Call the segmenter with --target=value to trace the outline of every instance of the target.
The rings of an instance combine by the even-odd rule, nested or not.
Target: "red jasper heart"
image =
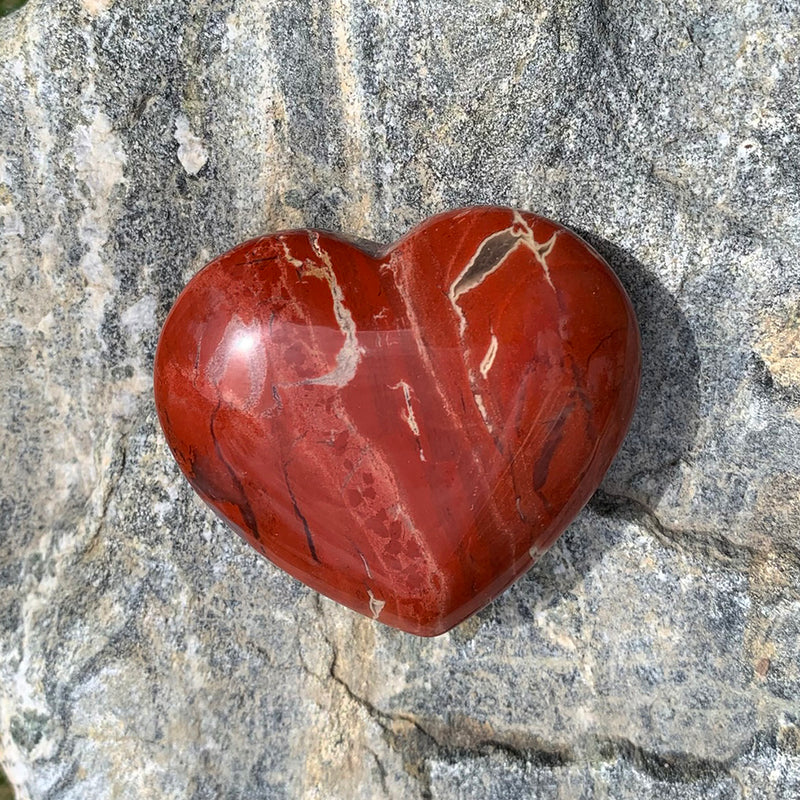
[[[329,233],[312,230],[290,231],[248,241],[210,263],[185,287],[166,320],[155,358],[155,397],[161,425],[178,464],[198,494],[260,553],[307,585],[367,616],[417,635],[441,634],[489,602],[524,572],[560,534],[596,489],[623,439],[633,412],[639,383],[640,349],[636,320],[626,292],[603,260],[574,234],[549,220],[507,208],[479,207],[432,217],[387,249],[366,248]]]

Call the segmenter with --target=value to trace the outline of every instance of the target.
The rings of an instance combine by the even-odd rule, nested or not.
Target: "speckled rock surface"
[[[800,251],[799,17],[788,2],[446,2],[231,0],[191,3],[169,0],[35,0],[0,23],[0,423],[0,737],[2,761],[22,798],[476,798],[768,798],[800,797]],[[155,421],[149,377],[159,326],[181,286],[208,259],[247,237],[280,228],[313,225],[389,242],[428,214],[482,201],[528,208],[575,228],[607,257],[628,288],[640,317],[645,358],[642,397],[630,436],[597,496],[551,552],[494,605],[444,637],[422,641],[375,624],[327,602],[255,556],[195,499],[170,458]]]

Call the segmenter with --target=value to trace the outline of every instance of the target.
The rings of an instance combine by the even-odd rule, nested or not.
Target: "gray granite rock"
[[[800,17],[791,2],[539,1],[339,0],[302,3],[285,0],[34,0],[0,23],[0,392],[0,630],[0,754],[20,798],[59,800],[107,798],[548,798],[781,799],[800,796],[800,95],[797,88]],[[255,556],[197,501],[172,462],[155,421],[149,378],[159,326],[182,285],[209,258],[253,234],[309,224],[388,242],[434,211],[484,201],[524,207],[555,218],[581,232],[617,269],[638,308],[644,343],[643,394],[630,435],[596,498],[531,573],[483,612],[440,639],[419,640],[372,623],[322,598]]]

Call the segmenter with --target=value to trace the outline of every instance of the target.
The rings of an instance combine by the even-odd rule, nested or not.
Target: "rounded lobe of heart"
[[[425,222],[387,249],[370,254],[334,234],[309,230],[284,232],[246,242],[207,265],[184,289],[166,320],[155,356],[155,395],[160,422],[177,462],[198,494],[260,553],[314,589],[372,618],[417,635],[441,634],[485,605],[528,569],[556,539],[596,489],[622,441],[635,407],[640,371],[639,333],[630,301],[608,265],[574,234],[546,219],[505,208],[483,207],[444,213]]]

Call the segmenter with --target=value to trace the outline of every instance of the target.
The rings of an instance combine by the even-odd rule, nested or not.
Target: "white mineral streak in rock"
[[[541,266],[548,284],[555,293],[555,288],[552,282],[546,258],[552,250],[559,233],[557,230],[546,242],[542,243],[537,242],[534,236],[533,231],[519,212],[514,211],[514,225],[522,228],[523,232],[522,234],[517,233],[520,242],[525,246],[529,248],[534,255]]]
[[[510,255],[520,246],[525,246],[531,251],[542,268],[546,281],[555,293],[555,288],[552,282],[546,258],[551,251],[558,235],[557,230],[547,242],[541,244],[536,241],[532,229],[519,212],[514,211],[512,225],[491,235],[482,241],[469,261],[450,286],[448,294],[452,306],[459,320],[459,332],[462,340],[465,334],[468,322],[459,302],[460,298],[483,283],[486,278],[500,269]],[[486,379],[496,357],[498,344],[497,340],[493,333],[492,339],[479,367],[481,375]],[[475,388],[474,376],[471,372],[470,380],[474,401],[488,430],[493,430],[482,395]],[[501,247],[496,261],[492,262],[492,242],[499,243]],[[489,263],[482,264],[471,274],[481,258],[486,259],[488,249]],[[505,249],[501,249],[511,236],[515,239],[514,243]]]
[[[486,407],[484,402],[483,397],[480,393],[473,392],[474,401],[488,430],[492,432],[492,425],[489,419]]]
[[[8,242],[12,237],[20,241],[25,235],[25,227],[21,215],[13,205],[10,194],[7,199],[0,196],[0,236],[4,238],[3,246],[8,247]],[[5,157],[0,152],[0,186],[6,185],[9,181],[7,167]]]
[[[420,341],[422,331],[413,300],[414,294],[417,289],[413,276],[413,271],[402,268],[397,262],[394,254],[390,254],[389,261],[381,268],[392,274],[397,291],[403,299],[405,312],[408,318],[415,341]],[[444,392],[442,382],[434,380],[433,385],[442,407],[454,424],[458,424],[459,416],[454,404],[454,398],[450,397]],[[436,373],[427,347],[419,347],[418,351],[426,372],[429,376],[435,376]]]
[[[482,284],[487,277],[500,269],[510,255],[521,245],[529,248],[541,266],[548,285],[555,291],[548,268],[546,257],[551,252],[559,232],[555,232],[547,242],[541,243],[536,241],[532,229],[519,212],[515,210],[512,225],[491,235],[481,242],[470,260],[452,283],[448,294],[454,310],[459,319],[459,329],[462,339],[468,323],[459,303],[459,298]],[[472,276],[471,272],[487,247],[491,247],[492,241],[502,241],[510,236],[516,239],[515,243],[500,254],[497,260]]]
[[[86,110],[90,121],[86,124],[77,126],[74,133],[75,165],[76,175],[83,187],[78,189],[84,196],[84,211],[78,223],[78,236],[86,249],[80,261],[80,268],[85,276],[87,283],[85,312],[87,325],[96,330],[102,323],[106,300],[117,287],[117,281],[112,270],[103,257],[102,250],[111,233],[114,217],[111,213],[111,201],[116,188],[123,182],[126,157],[120,140],[112,128],[111,121],[101,109],[90,105]],[[91,97],[94,90],[90,87],[87,91]]]
[[[202,140],[191,131],[188,119],[182,112],[176,117],[174,138],[178,143],[177,157],[186,173],[192,176],[197,175],[207,162],[209,157],[209,153]]]
[[[408,426],[414,436],[418,441],[420,434],[420,429],[415,416],[411,400],[411,386],[402,380],[388,388],[395,390],[402,389],[403,394],[406,406],[406,410],[401,413],[401,417]],[[421,462],[426,460],[421,444],[419,447],[419,455]]]
[[[353,45],[353,40],[358,42],[360,34],[352,30],[351,23],[353,12],[351,0],[332,0],[330,7],[331,30],[334,62],[340,96],[342,119],[343,151],[350,166],[346,174],[350,189],[345,195],[354,199],[344,205],[343,211],[345,224],[351,231],[363,231],[374,207],[374,182],[371,175],[367,175],[367,166],[370,162],[371,127],[364,110],[363,91],[357,70],[358,57]]]
[[[302,260],[298,259],[292,255],[286,240],[282,238],[280,241],[283,249],[286,260],[296,268],[300,268],[304,267],[304,263]]]
[[[516,244],[503,253],[494,264],[482,271],[470,280],[465,280],[486,248],[494,240],[505,238],[510,234],[517,235],[511,227],[495,233],[483,240],[476,249],[472,257],[452,283],[449,290],[448,295],[452,306],[459,319],[459,332],[462,339],[466,331],[467,320],[459,304],[459,298],[483,283],[486,278],[500,268],[509,254],[515,249]]]
[[[364,350],[358,343],[356,326],[351,313],[344,303],[344,294],[338,282],[328,253],[320,246],[318,234],[310,234],[309,240],[315,253],[322,263],[314,266],[306,264],[306,274],[312,275],[326,281],[331,291],[334,315],[344,338],[344,342],[337,356],[335,368],[327,374],[305,381],[310,384],[335,386],[341,388],[347,385],[354,378]]]
[[[537,545],[532,545],[529,550],[529,554],[531,558],[534,562],[538,561],[541,557],[546,551],[546,548],[543,548]]]
[[[368,578],[370,579],[374,578],[366,558],[360,552],[359,554],[362,561]]]
[[[374,619],[378,619],[385,605],[385,601],[376,598],[371,589],[368,589],[370,611]]]
[[[98,442],[95,453],[96,464],[89,468],[90,479],[98,478],[86,504],[86,515],[73,530],[65,532],[47,530],[40,536],[32,555],[43,563],[51,563],[52,567],[23,595],[20,610],[19,647],[14,659],[4,664],[13,670],[10,682],[11,695],[0,693],[0,719],[7,721],[20,713],[48,720],[58,715],[41,689],[46,676],[46,664],[41,655],[41,644],[37,636],[63,586],[76,551],[99,531],[108,498],[109,487],[114,479],[110,468],[116,437],[108,435]],[[58,739],[45,735],[31,748],[21,748],[6,726],[2,739],[4,769],[14,786],[23,787],[36,776],[28,767],[32,760],[46,761],[55,757]],[[97,642],[105,638],[105,632],[87,633],[84,647],[101,649]],[[69,488],[76,486],[77,480],[66,477]],[[76,465],[70,465],[64,472],[72,472]]]
[[[486,379],[495,359],[498,348],[498,340],[496,335],[492,334],[490,344],[479,368],[482,376]]]

